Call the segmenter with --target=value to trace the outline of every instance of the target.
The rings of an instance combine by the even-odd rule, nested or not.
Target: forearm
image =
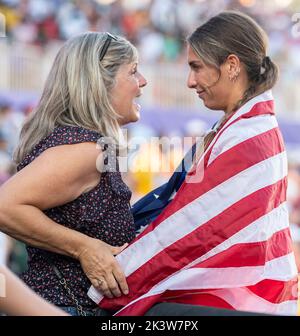
[[[1,232],[0,233],[0,247],[1,245],[0,254],[0,264],[2,264],[6,265],[11,251],[12,245],[11,240],[13,239]]]
[[[78,259],[82,249],[89,237],[75,230],[70,229],[58,224],[45,215],[42,211],[35,207],[28,205],[14,205],[13,208],[1,208],[0,223],[0,230],[24,242],[29,245]]]
[[[2,278],[2,286],[6,287],[3,289],[4,294],[3,297],[0,297],[0,311],[4,312],[8,315],[23,316],[64,316],[68,315],[53,305],[44,300],[36,294],[29,288],[18,278],[14,274],[8,270],[0,266],[0,274]]]

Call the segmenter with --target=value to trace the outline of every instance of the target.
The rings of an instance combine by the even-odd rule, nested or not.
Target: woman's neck
[[[227,106],[224,110],[225,114],[231,114],[235,112],[239,104],[243,98],[245,93],[249,87],[249,83],[247,77],[241,73],[238,79],[232,86],[231,93],[229,97]]]

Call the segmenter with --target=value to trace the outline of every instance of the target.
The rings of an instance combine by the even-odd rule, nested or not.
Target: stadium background
[[[84,31],[106,31],[124,36],[136,45],[140,54],[140,69],[148,81],[148,85],[144,90],[140,102],[142,107],[140,123],[128,126],[130,138],[142,136],[150,141],[150,137],[199,136],[220,117],[220,113],[206,110],[193,91],[186,88],[188,68],[186,64],[185,45],[185,37],[196,27],[202,23],[209,17],[224,9],[237,9],[254,17],[267,32],[270,40],[268,54],[280,67],[280,79],[274,90],[277,117],[285,140],[289,162],[289,177],[288,200],[292,233],[298,265],[300,271],[300,67],[300,0],[137,0],[0,0],[0,184],[5,182],[15,171],[11,158],[18,139],[18,133],[24,119],[34,108],[39,98],[44,82],[54,58],[63,41]],[[133,202],[151,189],[167,180],[172,170],[183,154],[186,148],[173,148],[172,159],[161,150],[156,152],[149,158],[149,142],[141,144],[130,163],[135,167],[123,175],[133,192]],[[26,266],[26,256],[23,245],[2,235],[0,239],[0,255],[16,273],[20,273]],[[152,162],[158,162],[154,172],[146,171],[142,172],[138,169],[147,166]]]

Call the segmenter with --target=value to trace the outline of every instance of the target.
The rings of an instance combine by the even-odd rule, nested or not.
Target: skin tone
[[[192,89],[195,89],[200,99],[202,99],[205,106],[210,109],[215,110],[222,110],[226,113],[231,113],[238,102],[242,97],[248,86],[248,81],[246,72],[243,65],[237,56],[233,54],[229,55],[223,64],[217,69],[213,66],[205,64],[194,51],[189,44],[188,46],[187,54],[187,59],[190,69],[187,82],[187,86]],[[231,80],[230,78],[235,78],[235,80]]]
[[[142,92],[142,88],[147,85],[146,79],[143,76],[137,69],[138,65],[135,61],[129,64],[125,64],[120,67],[118,72],[116,76],[116,84],[113,88],[111,92],[112,104],[114,108],[118,113],[121,117],[119,120],[119,125],[124,125],[129,123],[138,121],[140,117],[140,106],[135,101],[137,97],[141,96]]]
[[[36,294],[29,288],[15,275],[4,266],[0,266],[0,283],[5,289],[0,297],[0,311],[8,315],[15,316],[69,316],[68,314],[61,310],[44,300]],[[2,291],[0,289],[0,294]]]
[[[103,295],[109,298],[127,295],[129,291],[125,276],[114,256],[126,248],[128,244],[118,247],[114,247],[100,240],[92,238],[77,231],[58,224],[44,214],[43,210],[59,206],[72,201],[93,188],[99,183],[101,176],[99,164],[103,159],[102,152],[92,143],[80,143],[80,144],[56,146],[48,149],[44,152],[30,164],[16,174],[0,188],[0,227],[2,231],[30,245],[77,259],[81,264],[83,270],[93,286],[99,290]],[[139,107],[134,100],[141,94],[141,88],[147,84],[146,80],[137,70],[137,63],[123,64],[117,73],[115,86],[112,93],[114,99],[112,103],[116,110],[121,115],[120,125],[139,120]],[[99,285],[98,279],[104,280]]]

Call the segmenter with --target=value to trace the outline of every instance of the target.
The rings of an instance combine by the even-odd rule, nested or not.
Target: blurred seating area
[[[182,61],[182,54],[185,36],[194,28],[210,16],[224,9],[238,9],[251,15],[262,25],[269,35],[271,40],[271,53],[279,57],[291,59],[289,66],[296,65],[299,73],[299,59],[296,54],[300,43],[292,37],[293,14],[299,11],[299,2],[295,0],[216,0],[210,1],[202,0],[64,0],[0,0],[0,12],[6,17],[6,35],[9,40],[40,46],[45,46],[56,41],[64,40],[84,31],[109,31],[113,33],[124,35],[138,46],[146,63],[162,61]]]
[[[0,38],[0,51],[1,55],[0,66],[0,90],[40,92],[41,88],[57,50],[63,41],[84,31],[107,31],[125,36],[137,46],[140,52],[141,66],[148,78],[150,84],[144,95],[143,102],[150,106],[156,105],[167,106],[180,106],[184,108],[199,107],[198,101],[191,92],[185,89],[186,74],[185,55],[185,38],[193,29],[209,17],[224,9],[238,9],[253,16],[266,30],[270,38],[269,55],[280,65],[281,79],[275,90],[279,115],[300,120],[300,97],[296,91],[300,84],[300,60],[299,56],[300,42],[300,28],[298,33],[294,15],[300,11],[300,0],[294,0],[184,0],[67,0],[0,0],[0,12],[4,17],[3,22],[5,38]],[[173,70],[176,62],[176,71]]]

